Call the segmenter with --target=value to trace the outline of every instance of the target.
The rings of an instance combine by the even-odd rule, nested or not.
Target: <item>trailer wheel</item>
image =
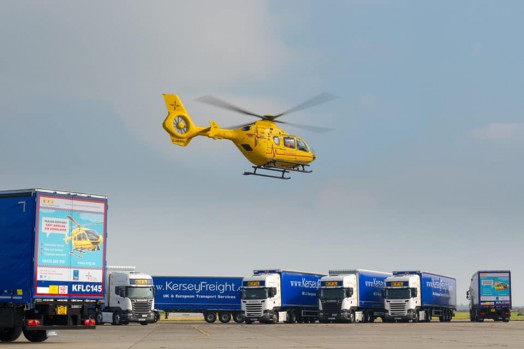
[[[42,342],[48,339],[47,332],[46,330],[24,330],[23,332],[26,339],[30,341],[31,342]]]
[[[10,342],[14,341],[19,338],[22,332],[22,327],[15,327],[11,328],[8,328],[0,329],[0,341],[6,342]]]
[[[212,312],[205,312],[204,314],[204,318],[206,322],[210,323],[214,323],[215,322],[217,318],[216,313]]]
[[[220,312],[218,316],[220,322],[225,323],[226,323],[230,322],[231,318],[231,314],[226,312]]]
[[[112,324],[115,325],[121,325],[122,323],[122,314],[120,310],[118,310],[113,313],[113,319]]]
[[[243,313],[234,313],[233,316],[233,321],[236,323],[242,323],[244,322],[244,318]]]

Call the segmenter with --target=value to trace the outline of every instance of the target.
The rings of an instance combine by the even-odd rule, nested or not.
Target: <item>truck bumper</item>
[[[151,312],[147,314],[138,314],[130,312],[128,313],[124,313],[122,317],[122,321],[125,322],[139,322],[152,323],[156,322],[155,312]]]
[[[344,311],[333,313],[335,312],[320,311],[319,314],[319,318],[321,322],[329,321],[344,322],[348,322],[350,319],[350,312],[348,311]]]

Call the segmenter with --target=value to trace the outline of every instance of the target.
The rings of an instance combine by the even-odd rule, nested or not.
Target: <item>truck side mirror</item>
[[[275,296],[276,294],[276,288],[272,287],[273,288],[269,288],[268,291],[268,297],[271,298]]]
[[[346,294],[346,298],[348,298],[352,297],[353,293],[353,288],[348,288],[347,290],[346,288],[345,296]]]
[[[471,299],[471,294],[469,289],[466,293],[466,299],[469,300]]]
[[[411,297],[417,297],[418,293],[416,288],[412,288],[414,289],[411,289]]]

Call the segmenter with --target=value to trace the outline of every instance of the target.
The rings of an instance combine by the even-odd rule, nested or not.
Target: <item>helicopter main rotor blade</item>
[[[298,105],[279,114],[274,116],[272,119],[275,119],[287,114],[313,107],[320,104],[328,102],[337,98],[339,97],[327,93],[323,93],[310,99]]]
[[[67,218],[73,223],[79,227],[81,227],[72,216],[68,215]]]
[[[273,121],[276,123],[285,124],[293,127],[302,129],[319,133],[323,133],[326,132],[331,131],[334,129],[317,126],[299,124],[287,122],[276,120]]]
[[[209,95],[201,97],[196,100],[198,101],[224,109],[237,112],[243,114],[252,116],[257,117],[261,119],[265,118],[261,115],[260,115],[253,113],[224,101],[210,95]]]

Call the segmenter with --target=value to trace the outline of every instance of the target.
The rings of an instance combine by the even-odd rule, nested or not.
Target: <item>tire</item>
[[[11,328],[8,328],[0,329],[0,341],[6,342],[10,342],[14,341],[19,338],[22,332],[22,327],[15,327]]]
[[[237,323],[243,323],[244,321],[244,317],[242,313],[234,313],[232,317],[234,322]]]
[[[427,322],[431,322],[432,316],[431,311],[429,308],[427,311],[426,309],[425,315],[426,319],[424,320]]]
[[[247,319],[245,319],[245,323],[248,324],[252,324],[253,322],[253,320]]]
[[[295,314],[293,310],[289,310],[287,313],[287,317],[286,322],[289,323],[295,323],[296,319]]]
[[[351,310],[350,312],[349,323],[351,323],[355,322],[356,317],[355,316],[355,311]]]
[[[95,321],[96,325],[102,325],[103,323],[103,317],[102,312],[98,311],[95,314]]]
[[[47,332],[46,330],[24,330],[23,332],[26,339],[30,341],[31,342],[42,342],[48,339]]]
[[[216,313],[212,312],[205,312],[204,314],[204,318],[206,322],[210,323],[214,323],[216,321],[217,317]]]
[[[363,323],[367,323],[368,321],[368,313],[365,311],[363,311],[362,314],[362,321]]]
[[[112,324],[115,325],[122,325],[122,312],[119,310],[118,310],[113,313],[113,317]]]
[[[230,322],[231,318],[231,314],[227,312],[220,312],[218,316],[220,322],[222,323],[226,323]]]
[[[274,324],[279,322],[279,315],[278,311],[274,311],[273,314],[273,319],[271,323],[273,323]]]
[[[140,322],[140,324],[144,326],[148,325],[148,323],[146,322]]]

